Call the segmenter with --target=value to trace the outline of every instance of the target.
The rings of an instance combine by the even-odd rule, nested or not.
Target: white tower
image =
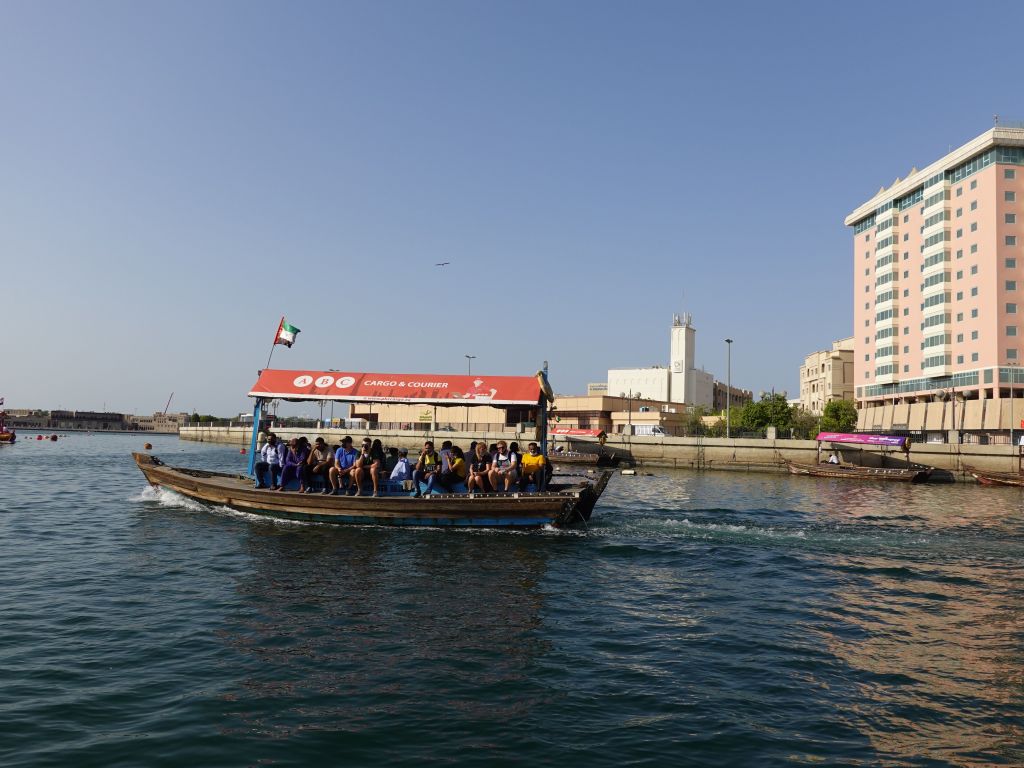
[[[684,403],[692,401],[692,397],[688,397],[688,375],[694,368],[695,332],[690,313],[673,314],[673,321],[670,336],[670,388],[669,398],[671,402]]]

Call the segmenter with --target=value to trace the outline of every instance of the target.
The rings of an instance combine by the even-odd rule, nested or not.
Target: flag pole
[[[274,341],[273,341],[265,368],[269,368],[271,359],[276,346],[278,338],[279,338],[281,329],[283,328],[284,316],[282,316],[277,331],[275,332]]]

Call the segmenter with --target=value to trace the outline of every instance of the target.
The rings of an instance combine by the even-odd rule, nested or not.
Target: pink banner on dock
[[[900,436],[865,434],[841,433],[822,432],[817,435],[816,440],[837,443],[846,443],[887,446],[902,447],[907,443],[908,438]]]

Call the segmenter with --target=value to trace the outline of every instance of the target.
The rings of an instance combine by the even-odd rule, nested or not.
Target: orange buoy
[[[151,450],[152,448],[152,444],[148,442],[144,444],[144,449],[147,450]]]

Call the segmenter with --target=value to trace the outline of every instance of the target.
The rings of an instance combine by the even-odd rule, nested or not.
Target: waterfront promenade
[[[772,472],[787,472],[783,460],[812,463],[817,459],[817,443],[813,440],[688,437],[650,437],[609,435],[604,449],[631,457],[639,466]],[[943,470],[941,479],[976,482],[964,469],[965,465],[989,471],[1013,471],[1017,469],[1017,447],[1008,445],[986,445],[951,443],[912,443],[909,460]],[[273,431],[283,439],[303,435],[311,438],[322,434],[329,443],[340,442],[341,436],[380,438],[385,445],[415,449],[421,447],[424,440],[431,439],[437,444],[447,439],[465,447],[473,440],[495,441],[499,439],[516,440],[522,445],[536,438],[533,430],[519,433],[513,431],[473,432],[291,428],[274,426]],[[179,436],[183,440],[229,444],[249,448],[251,437],[251,426],[226,427],[196,426],[182,428]],[[878,466],[882,449],[871,446],[845,447],[841,452],[846,460]],[[597,450],[598,444],[573,441],[573,445],[581,450]],[[889,450],[888,456],[901,460],[902,453]]]

